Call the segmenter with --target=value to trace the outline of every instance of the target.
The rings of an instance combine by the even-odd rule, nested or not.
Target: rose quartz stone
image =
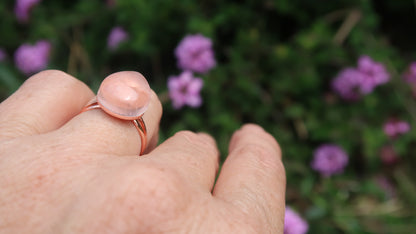
[[[150,102],[151,90],[147,81],[139,72],[118,72],[106,77],[101,84],[97,94],[97,102],[104,111],[111,115],[121,119],[131,120],[136,119],[146,111]]]

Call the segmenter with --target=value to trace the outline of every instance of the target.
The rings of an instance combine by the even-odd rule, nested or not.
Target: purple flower
[[[203,85],[203,80],[200,78],[194,77],[190,71],[184,71],[178,76],[172,76],[168,78],[168,83],[169,95],[172,101],[173,106],[175,109],[179,109],[185,105],[193,107],[198,107],[202,104],[202,100],[200,95],[200,91]]]
[[[214,54],[212,47],[212,43],[211,39],[205,37],[199,34],[194,35],[189,35],[182,39],[178,46],[175,50],[175,54],[178,60],[178,65],[181,69],[186,70],[202,73],[206,73],[216,65]]]
[[[409,83],[415,84],[416,82],[416,62],[412,62],[407,70],[403,75],[404,80]]]
[[[340,95],[343,99],[353,101],[357,100],[363,96],[371,93],[374,89],[376,87],[387,82],[390,78],[389,74],[386,70],[383,64],[374,61],[368,56],[364,55],[359,58],[357,68],[348,68],[344,69],[336,76],[332,82],[332,87],[334,91]]]
[[[361,85],[361,89],[364,94],[366,94],[371,93],[376,86],[389,82],[390,76],[383,64],[373,61],[369,56],[365,55],[364,55],[359,58],[358,63],[358,70],[363,74],[364,78],[362,81]]]
[[[121,43],[127,40],[129,37],[128,33],[121,27],[117,26],[112,29],[108,37],[107,44],[107,45],[110,50],[114,50],[117,49],[120,44]]]
[[[393,138],[406,133],[410,131],[410,125],[408,122],[404,121],[396,120],[397,119],[394,119],[387,121],[384,125],[383,129],[385,134],[390,137]]]
[[[324,177],[328,177],[334,174],[342,173],[345,167],[348,163],[348,157],[345,151],[340,147],[336,145],[332,144],[324,144],[317,148],[314,153],[314,157],[311,166],[313,169],[321,173]]]
[[[15,51],[14,57],[15,63],[18,69],[24,73],[25,75],[29,75],[44,69],[46,68],[48,64],[51,45],[48,41],[42,40],[37,42],[33,45],[27,44],[23,44]]]
[[[342,70],[332,82],[332,86],[333,90],[346,100],[354,101],[359,99],[363,94],[363,92],[361,89],[361,83],[364,78],[362,73],[356,69],[352,68],[347,68],[343,70]]]
[[[307,233],[309,226],[307,222],[297,213],[290,208],[291,207],[286,206],[284,222],[284,234],[303,234]]]
[[[7,55],[4,49],[0,48],[0,62],[4,61],[6,59]]]
[[[27,22],[29,19],[30,10],[37,4],[42,0],[16,0],[15,5],[14,11],[17,18],[19,22]]]

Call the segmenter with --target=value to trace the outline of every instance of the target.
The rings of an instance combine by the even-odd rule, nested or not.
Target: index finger
[[[256,125],[251,124],[244,126],[234,134],[231,140],[229,150],[229,156],[225,161],[212,194],[217,198],[225,201],[231,203],[240,210],[253,218],[265,227],[270,227],[272,233],[279,233],[283,232],[283,221],[285,206],[285,190],[286,182],[285,171],[281,159],[281,153],[279,145],[274,138],[260,127]]]

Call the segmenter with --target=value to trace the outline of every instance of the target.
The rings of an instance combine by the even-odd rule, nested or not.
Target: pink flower
[[[284,234],[303,234],[307,233],[309,226],[307,222],[297,213],[289,207],[287,205],[285,210],[284,225]]]
[[[376,86],[383,84],[388,82],[390,78],[390,75],[386,70],[385,66],[382,64],[374,61],[373,59],[366,55],[364,55],[359,58],[358,63],[358,70],[363,74],[364,78],[362,81],[361,88],[361,89],[365,95],[366,94],[371,93]]]
[[[393,138],[395,138],[410,131],[410,125],[408,122],[394,119],[391,119],[385,123],[383,129],[385,134],[390,137]]]
[[[343,172],[345,167],[348,163],[348,156],[346,152],[340,147],[336,145],[332,144],[324,144],[317,148],[314,153],[314,157],[311,163],[311,167],[315,170],[321,173],[324,177],[328,177],[334,174],[339,174]]]
[[[214,57],[214,53],[212,47],[212,43],[211,39],[205,37],[199,34],[195,35],[189,35],[182,39],[178,46],[175,50],[175,54],[178,60],[178,65],[181,69],[185,70],[189,70],[194,72],[205,73],[217,65]]]
[[[185,105],[193,107],[198,107],[202,104],[202,100],[200,94],[203,84],[203,80],[200,78],[194,77],[190,71],[184,71],[178,76],[172,76],[168,78],[168,83],[169,95],[172,101],[173,106],[175,109],[179,109]]]
[[[358,100],[363,94],[362,90],[361,89],[361,83],[364,78],[362,73],[356,69],[352,68],[347,68],[343,70],[342,70],[332,82],[332,87],[335,92],[344,99],[346,100],[353,101]]]
[[[42,0],[16,0],[15,5],[14,11],[17,18],[19,22],[27,22],[29,19],[30,10]]]
[[[339,94],[339,96],[346,100],[352,101],[357,100],[363,96],[368,94],[372,92],[376,87],[389,81],[390,76],[383,64],[374,61],[368,56],[364,55],[359,58],[357,68],[348,68],[344,69],[336,76],[332,82],[332,87],[335,92]]]
[[[110,50],[114,50],[117,49],[120,44],[125,41],[128,40],[129,36],[127,32],[121,27],[117,26],[112,29],[108,37],[107,41],[107,45]]]
[[[15,51],[14,57],[15,63],[18,69],[26,75],[30,75],[34,73],[42,70],[46,68],[48,64],[49,60],[51,45],[48,41],[42,40],[37,42],[33,45],[27,44],[23,44]]]

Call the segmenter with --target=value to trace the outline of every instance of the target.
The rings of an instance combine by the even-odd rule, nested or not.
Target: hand
[[[279,146],[272,136],[256,125],[245,125],[231,137],[229,153],[215,184],[219,163],[219,154],[214,140],[208,134],[185,131],[179,132],[157,147],[158,129],[163,108],[154,92],[149,108],[143,117],[148,129],[148,146],[145,155],[138,157],[141,139],[130,121],[122,121],[109,116],[101,110],[92,110],[78,114],[94,94],[86,85],[65,73],[57,71],[45,71],[32,76],[11,96],[0,104],[0,233],[282,233],[285,202],[285,174]]]

